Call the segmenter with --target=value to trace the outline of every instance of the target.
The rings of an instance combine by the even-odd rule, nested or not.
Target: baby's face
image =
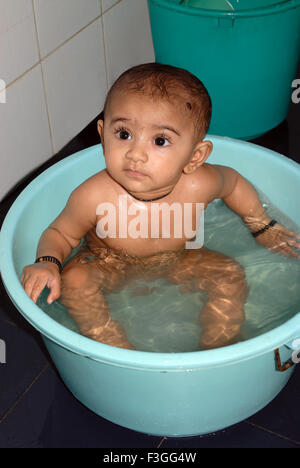
[[[159,196],[165,192],[172,190],[178,181],[187,165],[193,156],[196,144],[194,124],[187,110],[181,109],[180,104],[174,105],[165,100],[152,99],[141,94],[119,92],[114,94],[105,115],[105,123],[99,121],[98,128],[102,140],[107,169],[111,176],[117,181],[128,191],[134,194],[149,194],[149,198]]]

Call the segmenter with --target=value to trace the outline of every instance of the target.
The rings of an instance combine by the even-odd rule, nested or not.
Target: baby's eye
[[[121,129],[116,132],[117,137],[122,140],[129,140],[131,137],[130,133],[126,130],[125,129]]]
[[[155,138],[155,145],[160,146],[168,146],[170,143],[168,139],[162,136],[160,137]]]

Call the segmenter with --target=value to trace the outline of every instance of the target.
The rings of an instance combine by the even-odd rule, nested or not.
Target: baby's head
[[[189,175],[204,164],[212,149],[212,143],[204,139],[211,119],[211,100],[202,82],[186,70],[156,63],[150,63],[131,68],[120,76],[109,91],[104,108],[104,119],[98,122],[98,129],[103,147],[108,173],[128,191],[133,194],[140,194],[141,198],[150,199],[172,190],[183,174]]]
[[[189,118],[193,124],[195,129],[195,136],[198,140],[204,138],[208,130],[211,118],[212,106],[210,97],[203,83],[195,76],[186,70],[167,65],[156,63],[149,63],[136,66],[126,71],[115,81],[108,94],[105,102],[104,111],[104,116],[111,102],[112,98],[117,92],[126,94],[131,93],[136,93],[142,95],[147,96],[155,102],[157,100],[164,100],[177,108],[182,114],[182,118]]]

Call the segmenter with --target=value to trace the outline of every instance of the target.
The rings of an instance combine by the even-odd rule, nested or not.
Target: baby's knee
[[[208,286],[207,287],[214,296],[219,296],[226,297],[229,299],[233,299],[240,301],[244,301],[248,294],[248,287],[244,268],[236,260],[229,258],[224,259],[222,262],[222,269],[218,264],[218,268],[214,268],[210,270],[208,275],[205,277],[205,281],[201,283],[202,287]]]
[[[248,292],[248,288],[246,276],[244,268],[239,263],[232,259],[228,267],[227,274],[225,279],[225,283],[228,287],[230,293],[236,295],[240,299],[244,300],[247,296]]]
[[[241,281],[243,282],[246,280],[245,271],[243,267],[237,261],[233,260],[229,263],[228,270],[228,275],[230,276],[237,281]]]
[[[89,274],[86,267],[76,264],[75,265],[67,267],[62,271],[61,279],[62,281],[62,289],[77,289],[85,287],[89,281]]]

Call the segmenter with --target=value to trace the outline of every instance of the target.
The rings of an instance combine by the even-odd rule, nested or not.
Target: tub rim
[[[265,7],[261,7],[239,11],[210,10],[170,3],[168,0],[148,0],[148,2],[160,7],[181,13],[193,16],[209,17],[216,18],[226,18],[234,20],[234,19],[255,17],[262,16],[268,16],[280,13],[296,8],[300,7],[300,0],[283,0],[280,4],[270,5]]]
[[[86,158],[88,154],[93,153],[101,148],[101,145],[96,145],[78,152],[53,165],[33,180],[21,193],[17,198],[6,215],[0,234],[0,269],[4,286],[14,305],[30,324],[43,335],[58,345],[74,353],[107,364],[130,368],[166,372],[172,371],[176,372],[228,365],[246,360],[272,351],[300,337],[300,312],[295,315],[283,324],[263,334],[245,341],[225,347],[211,350],[180,353],[159,353],[122,349],[96,342],[73,331],[68,329],[50,317],[29,298],[23,288],[14,266],[13,257],[13,244],[15,229],[22,211],[24,202],[34,195],[35,191],[40,190],[41,183],[59,170],[65,170],[65,166],[77,163],[78,158]],[[243,147],[251,145],[258,151],[277,159],[294,171],[300,171],[299,164],[278,153],[251,143],[230,138],[211,135],[206,136],[214,143],[227,141]]]

